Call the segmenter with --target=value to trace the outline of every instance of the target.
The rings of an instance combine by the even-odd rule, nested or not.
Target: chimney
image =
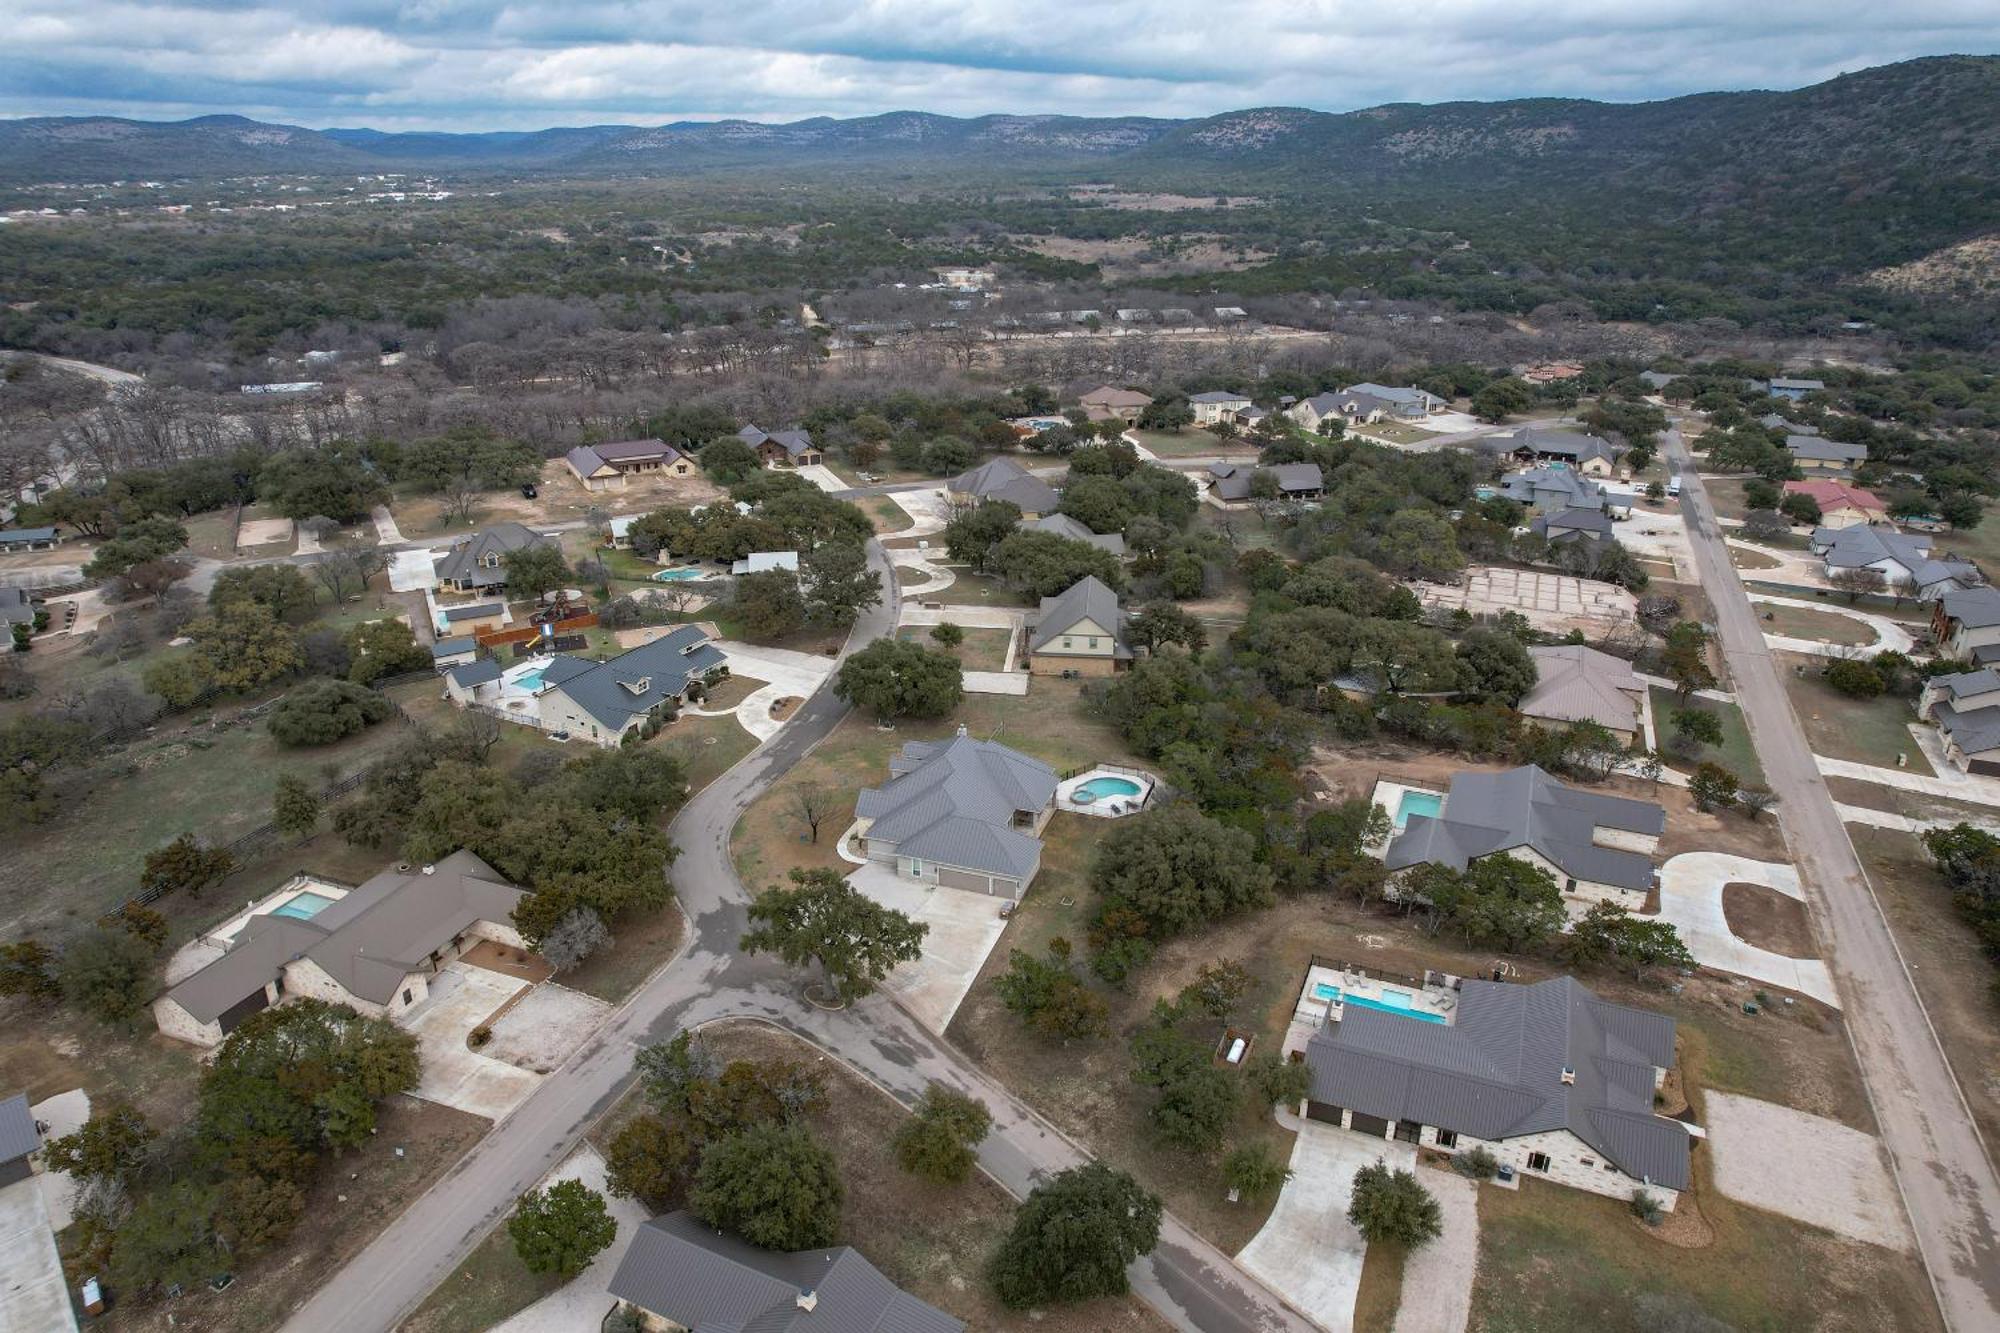
[[[796,1305],[801,1311],[810,1312],[816,1309],[817,1301],[816,1291],[811,1289],[801,1289],[796,1298]]]
[[[1563,1085],[1574,1085],[1576,1081],[1576,1074],[1574,1068],[1566,1065],[1561,1071],[1560,1080]]]

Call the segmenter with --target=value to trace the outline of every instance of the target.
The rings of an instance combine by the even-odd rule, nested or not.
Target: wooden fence
[[[542,636],[542,626],[526,626],[512,629],[477,632],[474,637],[478,646],[484,650],[508,645],[525,643]],[[556,634],[595,627],[599,622],[596,612],[587,612],[582,615],[568,618],[553,623],[548,627],[551,633]]]

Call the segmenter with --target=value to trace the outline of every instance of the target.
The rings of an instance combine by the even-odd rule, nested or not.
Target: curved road
[[[831,732],[847,710],[828,685],[821,688],[775,736],[693,797],[674,819],[669,832],[680,852],[673,880],[692,929],[682,952],[651,976],[612,1016],[605,1027],[301,1307],[285,1325],[289,1333],[385,1333],[400,1323],[567,1153],[628,1085],[634,1051],[688,1027],[732,1016],[764,1019],[799,1033],[908,1104],[934,1080],[980,1096],[994,1112],[995,1128],[980,1150],[981,1165],[1012,1193],[1023,1196],[1039,1177],[1086,1161],[1080,1149],[880,994],[840,1013],[820,1011],[799,999],[793,975],[771,958],[739,955],[735,946],[747,923],[748,894],[735,876],[727,844],[741,811]],[[1314,1327],[1169,1215],[1156,1251],[1132,1266],[1133,1288],[1178,1328],[1197,1333],[1307,1333]],[[879,545],[871,543],[870,560],[882,575],[886,599],[857,622],[845,652],[894,631],[896,579]]]

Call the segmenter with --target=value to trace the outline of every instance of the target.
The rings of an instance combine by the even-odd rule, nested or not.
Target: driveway
[[[821,464],[801,466],[795,469],[797,475],[813,484],[824,492],[833,493],[845,492],[852,488],[829,468]]]
[[[617,1225],[617,1236],[582,1273],[547,1296],[491,1328],[487,1333],[573,1333],[596,1328],[614,1301],[607,1287],[636,1231],[650,1216],[649,1210],[632,1199],[615,1198],[606,1193],[606,1167],[599,1154],[587,1144],[579,1148],[541,1182],[542,1188],[566,1180],[576,1180],[605,1197],[606,1206]]]
[[[1477,1183],[1448,1170],[1421,1170],[1416,1173],[1425,1188],[1439,1201],[1444,1229],[1439,1237],[1410,1253],[1406,1260],[1401,1296],[1391,1333],[1462,1333],[1468,1326],[1478,1247]]]
[[[725,640],[714,645],[726,655],[731,671],[768,683],[745,698],[734,711],[739,723],[761,742],[776,734],[785,723],[771,717],[771,707],[784,698],[804,699],[812,695],[836,666],[834,658]]]
[[[430,979],[430,996],[400,1019],[398,1024],[418,1037],[422,1067],[415,1096],[498,1121],[529,1096],[541,1080],[539,1075],[470,1049],[465,1043],[470,1031],[486,1023],[503,1004],[528,986],[522,980],[453,960]]]
[[[375,505],[371,511],[371,519],[376,530],[379,544],[386,547],[400,545],[405,539],[389,507],[385,505]]]
[[[887,534],[890,539],[905,539],[926,537],[942,531],[946,525],[944,491],[939,487],[928,487],[923,489],[889,492],[889,499],[913,518],[912,526],[898,532]]]
[[[999,607],[949,604],[936,608],[928,608],[905,602],[900,609],[898,623],[903,626],[934,626],[948,621],[964,628],[998,628],[1012,630],[1018,638],[1024,624],[1026,610]]]
[[[1237,1256],[1237,1262],[1329,1333],[1349,1333],[1367,1244],[1347,1217],[1356,1172],[1379,1159],[1406,1170],[1414,1167],[1415,1151],[1409,1145],[1374,1139],[1315,1122],[1284,1119],[1298,1130],[1290,1165],[1293,1173],[1265,1225]]]
[[[31,1105],[30,1113],[37,1122],[45,1126],[43,1142],[50,1142],[80,1130],[90,1117],[91,1105],[87,1092],[79,1087]],[[76,1185],[68,1173],[46,1168],[34,1177],[42,1191],[52,1230],[60,1231],[68,1227],[74,1219]]]
[[[541,1075],[559,1067],[568,1056],[594,1035],[612,1012],[612,1006],[603,1000],[549,981],[534,987],[492,1025],[492,1037],[480,1054]]]
[[[1007,922],[999,913],[1008,899],[949,888],[920,886],[895,876],[888,866],[871,862],[850,873],[848,882],[870,898],[929,926],[920,959],[897,968],[884,985],[930,1030],[942,1035],[1000,937]]]
[[[1728,1197],[1865,1242],[1908,1252],[1914,1245],[1897,1191],[1885,1167],[1880,1142],[1873,1136],[1839,1123],[1773,1103],[1710,1090],[1705,1095],[1704,1110],[1717,1187]]]
[[[1731,881],[1761,885],[1799,901],[1805,900],[1795,868],[1724,853],[1694,852],[1672,857],[1660,869],[1661,919],[1672,923],[1698,963],[1814,998],[1837,1009],[1841,1003],[1825,964],[1819,960],[1790,958],[1750,944],[1731,932],[1722,905],[1723,887]]]
[[[77,1327],[40,1183],[33,1177],[0,1187],[0,1329],[25,1333],[73,1333]]]
[[[398,550],[391,553],[388,573],[391,590],[397,592],[414,592],[430,590],[436,586],[435,561],[442,553],[426,549]]]
[[[973,694],[1006,695],[1020,697],[1028,694],[1030,676],[1026,671],[1011,672],[975,671],[967,670],[962,672],[962,687],[965,692]]]
[[[1813,600],[1753,593],[1748,596],[1753,604],[1800,609],[1847,617],[1869,627],[1876,635],[1875,642],[1859,647],[1765,633],[1764,637],[1773,647],[1806,654],[1842,658],[1888,651],[1907,653],[1914,649],[1915,641],[1907,627],[1885,616],[1862,611],[1850,606],[1840,606]]]

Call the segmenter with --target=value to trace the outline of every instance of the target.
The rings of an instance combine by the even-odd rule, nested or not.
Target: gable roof
[[[1651,860],[1643,854],[1594,844],[1596,826],[1656,837],[1664,832],[1665,816],[1661,805],[1566,787],[1537,766],[1527,765],[1499,773],[1461,772],[1452,778],[1443,807],[1438,816],[1413,815],[1386,848],[1385,863],[1392,871],[1423,863],[1438,863],[1459,871],[1479,857],[1520,847],[1532,849],[1570,877],[1636,891],[1650,890],[1655,875]]]
[[[500,679],[505,671],[497,658],[488,657],[460,664],[449,669],[446,674],[455,685],[468,689]]]
[[[1940,729],[1967,755],[1977,755],[2000,748],[2000,707],[1992,706],[1961,710],[1948,702],[1940,702],[1933,707],[1932,714]]]
[[[1875,513],[1886,513],[1886,504],[1870,491],[1840,480],[1823,479],[1819,480],[1786,481],[1783,486],[1784,494],[1800,494],[1810,496],[1824,511],[1847,507]]]
[[[1351,395],[1358,394],[1371,396],[1389,403],[1427,407],[1445,401],[1436,395],[1412,386],[1392,387],[1369,382],[1364,382],[1342,388],[1341,393]]]
[[[1515,450],[1527,449],[1539,455],[1553,456],[1581,463],[1597,459],[1614,462],[1623,451],[1601,437],[1581,432],[1524,427],[1507,440]]]
[[[54,540],[57,530],[54,526],[33,528],[13,528],[0,530],[0,544],[40,543]]]
[[[1825,383],[1818,379],[1772,378],[1767,385],[1772,389],[1778,389],[1810,392],[1825,389]]]
[[[754,425],[746,425],[736,435],[753,449],[768,442],[778,445],[793,457],[814,451],[816,447],[806,431],[796,427],[788,428],[775,432],[767,432]]]
[[[1281,495],[1324,490],[1324,473],[1317,463],[1291,463],[1262,467],[1248,463],[1216,462],[1208,466],[1213,492],[1224,500],[1239,500],[1249,497],[1252,479],[1258,471],[1268,471],[1275,477]]]
[[[1154,401],[1152,397],[1142,392],[1111,385],[1102,385],[1078,395],[1080,403],[1111,408],[1142,408],[1149,405]]]
[[[0,586],[0,621],[11,623],[32,623],[35,615],[34,603],[28,590],[10,586]]]
[[[638,1228],[608,1285],[612,1296],[699,1333],[962,1333],[965,1324],[899,1289],[851,1247],[783,1253],[760,1249],[710,1228],[683,1210],[653,1218]],[[810,1310],[800,1299],[811,1298]]]
[[[1568,508],[1557,513],[1536,518],[1531,525],[1532,530],[1547,536],[1550,541],[1572,540],[1583,537],[1610,539],[1613,533],[1612,521],[1602,510],[1585,508]]]
[[[1053,511],[1060,501],[1056,491],[1013,459],[1004,456],[990,459],[952,479],[947,488],[954,493],[969,494],[980,500],[992,500],[1012,503],[1024,511],[1039,514]]]
[[[1387,1118],[1418,1122],[1492,1141],[1566,1128],[1630,1176],[1670,1189],[1684,1189],[1689,1181],[1689,1136],[1683,1125],[1652,1113],[1655,1070],[1674,1064],[1674,1021],[1664,1016],[1602,1000],[1567,976],[1527,985],[1470,980],[1462,984],[1456,1021],[1448,1025],[1417,1022],[1405,1016],[1348,1005],[1341,1020],[1325,1025],[1306,1045],[1312,1099]]]
[[[1786,438],[1785,447],[1796,459],[1835,462],[1864,462],[1870,454],[1866,445],[1852,444],[1825,439],[1817,435],[1793,435]]]
[[[454,543],[447,554],[434,560],[437,578],[484,587],[505,584],[504,557],[506,553],[546,542],[547,538],[517,522],[503,522],[481,530]],[[488,555],[499,555],[503,562],[491,569],[480,562]]]
[[[1884,527],[1854,525],[1846,528],[1816,528],[1810,540],[1811,549],[1820,554],[1829,569],[1869,567],[1887,561],[1902,569],[1916,587],[1925,588],[1956,579],[1969,586],[1982,578],[1977,566],[1964,560],[1932,558],[1932,538],[1919,533],[1903,533]]]
[[[1124,640],[1126,615],[1114,590],[1093,575],[1086,575],[1059,595],[1041,599],[1030,641],[1030,651],[1039,651],[1081,621],[1089,620],[1113,637],[1115,656],[1130,656]]]
[[[26,1094],[18,1093],[0,1102],[0,1164],[14,1161],[38,1151],[42,1144]]]
[[[1053,768],[998,743],[971,738],[962,730],[945,743],[909,742],[891,764],[891,780],[879,788],[863,789],[857,799],[857,815],[873,820],[867,836],[896,844],[899,853],[948,864],[1019,877],[1031,873],[1039,863],[1040,840],[1011,826],[1016,812],[1042,810],[1053,798],[1058,781]]]
[[[1948,591],[1942,596],[1941,605],[1946,616],[1967,628],[1982,628],[2000,625],[2000,590],[1986,584],[1972,588]]]
[[[1530,504],[1543,496],[1554,496],[1563,499],[1567,509],[1590,508],[1604,508],[1608,494],[1601,484],[1569,468],[1555,467],[1539,467],[1506,476],[1500,483],[1502,493],[1511,499]]]
[[[1250,403],[1249,395],[1232,391],[1223,391],[1217,390],[1191,395],[1189,399],[1190,403]]]
[[[1644,688],[1629,662],[1583,645],[1563,644],[1528,648],[1537,670],[1538,682],[1517,704],[1517,711],[1526,716],[1567,722],[1588,720],[1624,732],[1637,728]]]
[[[1777,413],[1770,413],[1758,419],[1758,424],[1768,429],[1782,430],[1789,436],[1816,436],[1821,433],[1818,427],[1793,421]]]
[[[668,698],[680,696],[690,678],[725,663],[726,658],[699,626],[683,626],[668,634],[600,663],[561,655],[552,660],[542,680],[603,725],[617,731]]]
[[[1026,530],[1049,532],[1067,539],[1084,542],[1121,557],[1125,552],[1125,539],[1121,533],[1098,534],[1071,516],[1058,512],[1044,514],[1039,518],[1021,520],[1018,526]]]
[[[438,640],[431,645],[431,655],[436,659],[476,651],[478,646],[476,637],[465,636]]]

